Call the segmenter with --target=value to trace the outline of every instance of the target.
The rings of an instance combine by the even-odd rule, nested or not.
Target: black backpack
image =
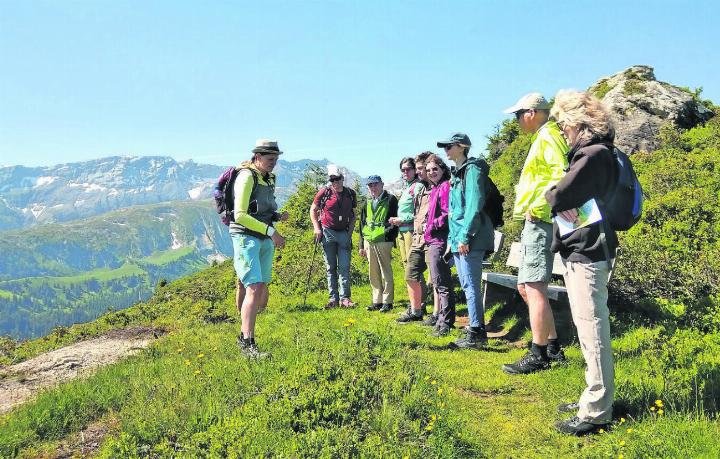
[[[503,216],[503,205],[505,198],[499,191],[497,187],[488,174],[486,177],[486,187],[485,191],[486,195],[486,200],[482,210],[489,218],[494,228],[502,227],[504,223]],[[465,187],[465,169],[462,169],[462,174],[458,176],[461,180],[463,191]],[[485,160],[481,159],[477,159],[478,165],[484,163],[486,167],[486,173],[489,172],[489,166]]]
[[[605,212],[604,218],[612,229],[616,231],[624,231],[628,230],[640,220],[642,213],[642,209],[644,200],[643,191],[628,155],[617,148],[614,148],[612,154],[618,164],[618,179],[616,187],[601,201],[601,207]]]
[[[221,215],[222,222],[228,227],[234,220],[234,199],[233,190],[236,177],[240,170],[247,169],[244,167],[230,167],[223,172],[216,183],[213,190],[213,195],[217,213]],[[246,168],[252,172],[253,186],[253,193],[256,188],[258,183],[258,179],[256,171],[251,168]]]

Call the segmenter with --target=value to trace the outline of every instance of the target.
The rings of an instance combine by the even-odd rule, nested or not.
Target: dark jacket
[[[618,166],[612,154],[613,147],[611,139],[594,140],[581,142],[571,148],[568,154],[569,167],[566,175],[546,192],[545,196],[554,215],[561,211],[573,209],[579,207],[592,198],[599,202],[601,214],[605,212],[600,202],[617,184]],[[569,261],[587,263],[602,261],[606,259],[600,238],[600,222],[578,229],[563,237],[560,236],[557,224],[553,225],[554,236],[551,248],[553,252],[559,252],[562,257]],[[618,244],[617,234],[605,223],[605,229],[609,254],[614,254]]]
[[[387,201],[388,213],[384,221],[384,242],[394,242],[397,237],[399,229],[398,227],[390,224],[388,219],[391,217],[396,217],[398,212],[398,199],[392,194],[384,190],[380,197],[380,201]],[[373,199],[372,196],[368,196],[366,201],[361,207],[359,231],[360,233],[360,247],[362,247],[364,240],[363,229],[367,224],[367,203]]]

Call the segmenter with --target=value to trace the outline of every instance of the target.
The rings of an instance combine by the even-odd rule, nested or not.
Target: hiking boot
[[[466,336],[457,340],[449,345],[451,348],[464,349],[471,349],[480,350],[484,348],[487,343],[487,334],[484,328],[480,327],[469,327]]]
[[[327,309],[333,309],[338,307],[339,305],[338,301],[334,299],[330,299],[324,308]]]
[[[557,362],[555,363],[563,362],[567,361],[567,358],[566,358],[562,349],[558,349],[557,352],[551,352],[550,347],[548,347],[547,355],[549,360],[552,362]]]
[[[374,303],[372,304],[366,308],[369,311],[376,311],[380,310],[383,306],[382,304],[378,303]]]
[[[443,324],[441,325],[436,325],[433,332],[431,334],[432,337],[443,337],[448,335],[451,331],[451,327],[447,325]]]
[[[573,402],[569,403],[564,403],[557,406],[557,411],[561,413],[568,413],[577,412],[579,408],[579,403],[577,402]]]
[[[501,367],[503,371],[508,374],[528,374],[539,371],[545,370],[550,368],[550,361],[542,358],[534,353],[531,348],[523,357],[513,364],[505,364]]]
[[[596,433],[601,429],[607,426],[607,423],[599,424],[595,424],[581,420],[576,416],[572,417],[572,418],[556,423],[555,428],[562,433],[578,436]]]
[[[391,311],[393,308],[393,304],[391,303],[384,303],[379,310],[379,311],[383,313]]]
[[[396,319],[396,322],[403,324],[406,324],[412,322],[418,321],[422,321],[423,317],[422,313],[418,314],[411,312],[405,311],[400,317]]]
[[[357,305],[357,303],[353,302],[351,299],[347,298],[343,298],[340,303],[340,305],[344,308],[355,308]]]
[[[260,352],[255,342],[248,339],[244,339],[243,337],[239,336],[237,341],[241,351],[241,354],[248,358],[261,359],[269,357],[269,353],[265,352]]]
[[[434,327],[436,324],[437,320],[437,316],[432,314],[431,314],[427,316],[427,317],[422,323],[422,325],[427,326]]]

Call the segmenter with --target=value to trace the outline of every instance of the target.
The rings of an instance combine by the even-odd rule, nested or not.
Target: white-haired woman
[[[611,421],[614,396],[614,366],[611,345],[607,285],[611,263],[617,247],[616,233],[601,221],[560,236],[558,226],[555,222],[552,250],[561,254],[566,270],[565,279],[573,320],[576,326],[582,352],[587,366],[585,375],[587,386],[577,402],[560,405],[559,410],[565,412],[577,411],[576,416],[555,425],[561,432],[578,435],[592,433]],[[560,91],[556,96],[551,114],[557,121],[570,147],[568,154],[569,172],[545,194],[553,213],[571,222],[576,220],[579,207],[594,198],[599,204],[617,184],[618,166],[613,155],[614,130],[607,108],[594,96],[586,92]]]

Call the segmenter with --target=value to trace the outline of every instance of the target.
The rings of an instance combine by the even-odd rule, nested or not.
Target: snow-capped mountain
[[[110,211],[136,205],[183,200],[202,200],[210,198],[215,181],[226,167],[196,163],[192,160],[179,162],[169,157],[151,156],[144,157],[116,156],[83,162],[62,164],[49,167],[38,167],[10,166],[0,167],[0,230],[8,230],[37,224],[68,221],[97,215]],[[297,183],[311,163],[324,167],[328,161],[303,160],[292,162],[280,160],[275,170],[277,177],[277,197],[280,205],[293,192]]]

